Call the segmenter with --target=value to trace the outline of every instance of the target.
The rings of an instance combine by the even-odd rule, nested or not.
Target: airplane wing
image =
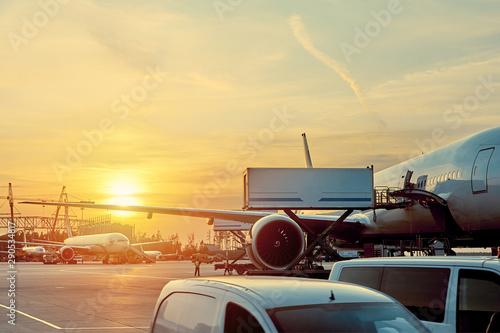
[[[130,246],[139,246],[153,244],[158,244],[162,243],[173,242],[173,240],[165,240],[161,241],[147,242],[142,243],[138,243],[130,244]]]
[[[155,213],[162,214],[175,215],[205,218],[218,218],[226,220],[230,220],[249,223],[255,223],[261,218],[272,213],[269,212],[218,210],[186,208],[156,207],[140,206],[109,205],[105,204],[74,203],[52,202],[24,201],[19,204],[30,204],[50,206],[60,206],[80,208],[86,208],[110,210],[115,210],[139,212],[143,212],[147,213],[149,218]]]
[[[106,204],[76,203],[52,202],[22,201],[21,204],[29,204],[55,206],[63,206],[81,208],[128,211],[139,212],[146,212],[150,219],[153,213],[162,214],[175,215],[204,218],[211,218],[227,220],[254,224],[260,219],[271,214],[276,214],[276,212],[256,211],[217,210],[207,209],[185,208],[161,207],[139,206],[112,205]],[[357,237],[366,226],[363,222],[359,222],[348,218],[336,230],[343,234],[347,234],[353,237]],[[331,223],[337,220],[339,216],[323,215],[317,215],[299,214],[300,219],[306,223],[323,225]]]
[[[65,244],[61,242],[48,241],[42,240],[37,241],[39,242],[22,242],[24,243],[28,246],[40,246],[46,248],[57,248],[59,249],[68,245]],[[89,246],[77,246],[71,245],[70,247],[74,249],[79,253],[84,254],[92,251],[92,248]],[[0,240],[0,242],[5,242],[1,240]]]
[[[62,247],[66,245],[64,243],[56,242],[50,242],[46,243],[43,241],[39,241],[41,242],[16,242],[20,244],[25,244],[25,246],[39,246],[56,247]],[[0,240],[0,242],[8,242],[8,240]]]

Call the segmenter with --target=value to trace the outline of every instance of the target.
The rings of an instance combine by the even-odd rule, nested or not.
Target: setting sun
[[[141,192],[141,188],[137,180],[129,177],[123,177],[112,180],[108,183],[105,188],[105,192],[109,195],[109,199],[107,200],[107,204],[113,204],[122,206],[135,205],[141,205],[141,202],[134,196]],[[113,213],[120,216],[127,216],[132,214],[131,212],[123,211],[117,211]]]

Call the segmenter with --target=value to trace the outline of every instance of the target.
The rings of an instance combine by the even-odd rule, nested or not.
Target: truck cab
[[[398,300],[422,321],[431,332],[485,332],[500,320],[500,272],[500,259],[492,257],[460,257],[445,256],[441,257],[413,257],[357,259],[334,263],[330,275],[330,280],[348,282],[366,286],[382,292]]]

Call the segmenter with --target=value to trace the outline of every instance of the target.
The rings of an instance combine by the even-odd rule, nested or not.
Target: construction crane
[[[12,185],[13,184],[9,183],[8,197],[2,196],[0,196],[0,199],[6,199],[9,201],[11,221],[13,222],[14,220],[14,199]],[[57,220],[61,206],[58,206],[55,215],[54,222],[52,226],[51,233],[51,235],[54,239],[55,235],[55,229]],[[65,186],[63,186],[62,189],[59,199],[57,202],[62,202],[64,196],[64,202],[67,202],[67,195],[65,192]],[[27,200],[50,201],[54,201],[52,200],[41,199],[27,198],[18,198],[16,197],[17,200]],[[66,206],[66,210],[68,209]],[[66,212],[66,216],[68,215]]]

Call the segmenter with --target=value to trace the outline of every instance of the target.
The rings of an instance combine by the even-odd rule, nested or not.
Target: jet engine
[[[298,224],[287,216],[274,214],[262,218],[253,225],[246,238],[246,250],[247,254],[254,264],[261,269],[267,269],[282,270],[286,268],[303,253],[305,245],[304,233]]]
[[[60,249],[60,255],[63,260],[68,261],[72,260],[74,258],[75,254],[75,252],[73,248],[66,246],[65,246]]]

